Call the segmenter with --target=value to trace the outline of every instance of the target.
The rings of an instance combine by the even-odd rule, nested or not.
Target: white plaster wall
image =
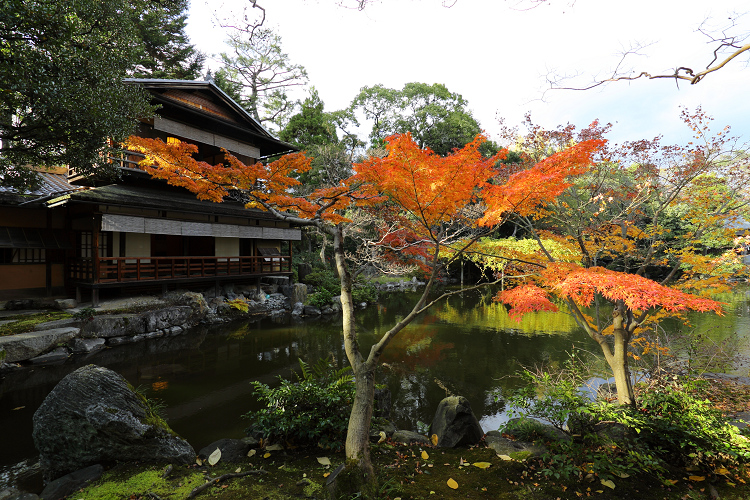
[[[151,234],[132,233],[128,233],[126,239],[126,256],[131,257],[147,257],[151,256]],[[150,262],[150,260],[144,260],[141,262]],[[136,261],[127,261],[131,263]]]
[[[217,237],[215,240],[215,256],[221,257],[228,256],[240,256],[240,239],[233,237]]]

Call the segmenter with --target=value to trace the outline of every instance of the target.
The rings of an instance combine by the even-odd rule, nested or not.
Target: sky
[[[737,59],[696,85],[665,80],[610,83],[592,90],[547,90],[547,75],[578,75],[570,83],[588,84],[598,75],[605,75],[620,61],[622,52],[636,43],[649,45],[625,64],[626,68],[658,74],[682,65],[702,70],[710,60],[712,48],[707,37],[696,31],[704,20],[714,27],[725,27],[734,12],[743,12],[743,1],[733,0],[617,0],[551,0],[528,10],[530,0],[457,0],[448,8],[442,4],[454,0],[375,0],[362,11],[340,5],[354,0],[256,0],[266,11],[265,26],[273,28],[282,38],[282,46],[292,62],[304,65],[328,112],[346,108],[362,86],[382,85],[400,89],[408,82],[441,83],[467,100],[470,109],[490,138],[497,138],[500,128],[498,117],[503,117],[508,125],[520,125],[527,111],[535,122],[549,128],[570,123],[583,128],[595,119],[614,124],[609,139],[618,142],[663,136],[666,143],[686,144],[692,135],[679,119],[681,107],[692,109],[698,106],[715,118],[713,128],[717,131],[730,124],[734,133],[750,141],[750,56]],[[187,31],[195,47],[209,55],[208,66],[213,72],[221,66],[213,55],[225,51],[226,32],[217,24],[216,18],[231,19],[252,3],[247,0],[226,0],[221,3],[192,0]],[[739,17],[739,27],[750,33],[750,14]]]

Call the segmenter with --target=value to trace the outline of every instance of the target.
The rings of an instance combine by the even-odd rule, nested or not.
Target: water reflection
[[[90,363],[105,366],[122,374],[132,384],[150,389],[149,395],[165,402],[170,425],[198,449],[221,437],[241,437],[246,426],[242,414],[260,407],[252,394],[251,381],[257,380],[272,385],[298,367],[299,356],[311,363],[330,355],[340,367],[346,360],[342,343],[340,316],[301,321],[290,318],[267,319],[220,327],[194,329],[184,335],[121,346],[89,356],[78,356],[61,365],[31,368],[5,375],[0,382],[0,427],[5,430],[0,451],[0,486],[12,465],[36,455],[31,438],[33,412],[60,379],[80,366]],[[503,398],[517,388],[521,381],[513,376],[519,368],[545,362],[553,365],[563,362],[573,345],[594,352],[599,348],[565,314],[543,313],[527,316],[520,324],[508,318],[504,307],[491,302],[491,292],[477,291],[454,296],[422,315],[397,336],[384,353],[378,383],[387,385],[392,392],[393,416],[398,428],[417,430],[417,422],[430,422],[440,400],[450,393],[467,397],[486,431],[496,428],[503,418]],[[386,295],[379,305],[357,311],[356,320],[364,352],[407,312],[417,298],[416,293]],[[693,318],[693,328],[719,328],[727,336],[738,330],[748,336],[748,298],[742,293],[721,299],[731,304],[726,316],[700,315]]]

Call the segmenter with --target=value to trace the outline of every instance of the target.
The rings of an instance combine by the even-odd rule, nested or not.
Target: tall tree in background
[[[310,169],[300,175],[301,185],[295,189],[299,194],[308,193],[318,188],[335,186],[352,174],[352,165],[356,155],[363,145],[356,135],[347,129],[354,121],[350,111],[346,110],[329,113],[324,110],[324,104],[314,87],[301,105],[301,110],[291,118],[279,135],[280,139],[296,145],[305,151],[307,156],[312,159]]]
[[[259,122],[266,126],[273,125],[277,129],[282,129],[296,108],[297,102],[287,94],[291,89],[304,87],[308,82],[307,74],[303,66],[291,62],[288,55],[281,50],[281,37],[268,28],[259,28],[250,31],[236,30],[230,35],[228,43],[234,53],[222,53],[221,57],[224,65],[217,73],[217,80],[229,94],[239,94],[239,103]]]
[[[415,83],[408,83],[400,90],[392,89],[379,85],[362,88],[351,104],[351,110],[362,114],[374,123],[369,137],[374,145],[382,143],[385,138],[393,134],[411,133],[414,139],[421,148],[428,147],[438,154],[444,155],[471,142],[483,130],[467,108],[468,102],[459,94],[451,92],[442,84]],[[483,153],[490,156],[499,150],[494,143],[486,142],[483,146]]]
[[[152,115],[153,111],[144,92],[133,86],[124,85],[123,81],[138,59],[139,37],[132,22],[131,5],[124,0],[62,2],[55,0],[5,0],[0,12],[0,183],[22,190],[33,187],[39,180],[31,166],[69,165],[83,174],[112,167],[106,161],[109,138],[120,141],[131,135],[136,118]]]
[[[133,21],[142,45],[141,56],[134,67],[132,76],[171,79],[196,79],[200,78],[205,58],[189,41],[185,31],[189,0],[129,0],[133,15]]]

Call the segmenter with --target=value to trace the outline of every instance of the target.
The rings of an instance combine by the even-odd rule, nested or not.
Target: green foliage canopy
[[[133,21],[141,41],[140,57],[134,68],[134,76],[168,79],[196,79],[200,78],[205,56],[190,43],[185,31],[189,0],[167,0],[163,1],[145,0],[130,0],[133,17]]]
[[[442,84],[429,84],[414,82],[405,85],[401,90],[391,89],[379,84],[371,87],[363,87],[351,104],[351,109],[361,113],[374,124],[369,137],[374,145],[381,145],[386,137],[395,134],[410,132],[420,148],[428,147],[438,154],[444,156],[472,141],[483,130],[467,108],[468,103],[461,95],[450,91]],[[489,141],[483,145],[482,151],[487,157],[497,152],[497,145]]]
[[[55,0],[3,0],[0,9],[0,153],[0,183],[22,189],[33,188],[38,178],[31,166],[68,165],[82,173],[112,169],[107,160],[108,138],[117,144],[132,132],[136,118],[150,116],[153,111],[144,92],[122,82],[138,58],[139,37],[132,22],[131,5],[124,0],[59,2]]]

